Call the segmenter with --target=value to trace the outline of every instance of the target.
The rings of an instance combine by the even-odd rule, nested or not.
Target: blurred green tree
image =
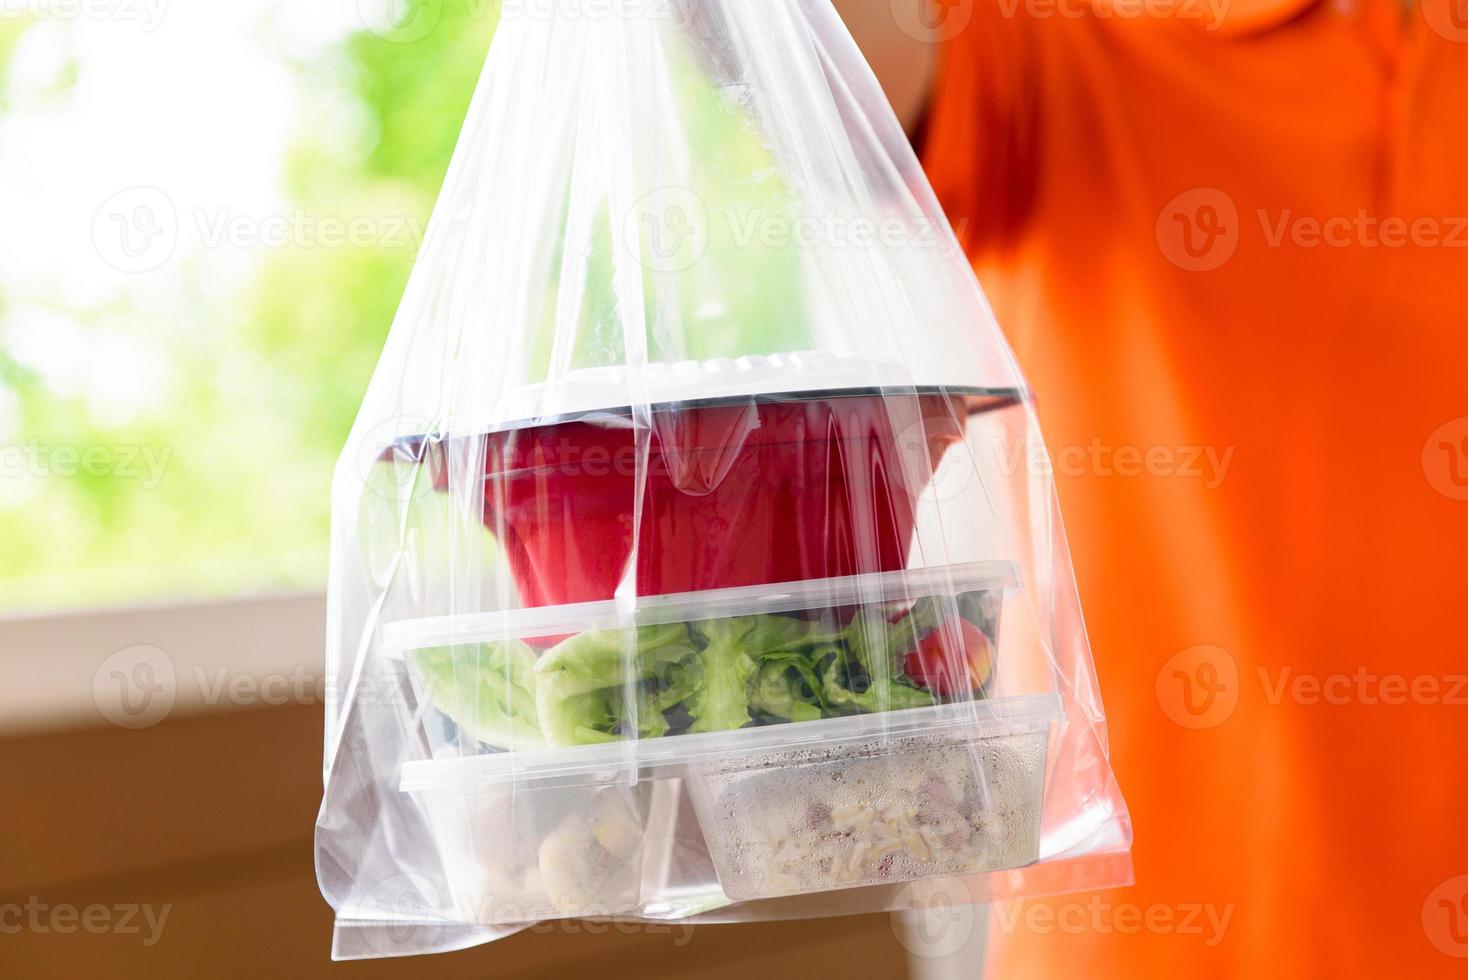
[[[10,405],[11,432],[0,432],[7,468],[0,478],[0,608],[40,607],[320,585],[324,581],[330,475],[389,327],[446,168],[496,23],[497,4],[489,0],[444,0],[433,28],[419,38],[361,29],[322,56],[291,64],[304,98],[304,121],[286,168],[289,197],[305,216],[342,222],[367,220],[368,240],[330,247],[306,241],[266,250],[247,289],[235,296],[205,289],[203,268],[184,268],[178,323],[160,336],[172,379],[168,398],[137,417],[115,422],[89,408],[84,392],[58,390],[5,351],[5,295],[0,292],[0,419]],[[54,463],[56,449],[81,453],[93,447],[107,450],[116,464],[110,472],[38,479],[28,459],[38,451]],[[103,310],[66,311],[89,334],[129,328],[132,312],[122,303]],[[0,111],[5,107],[8,63],[29,21],[0,19]],[[166,462],[166,476],[154,485],[120,464],[136,448]]]

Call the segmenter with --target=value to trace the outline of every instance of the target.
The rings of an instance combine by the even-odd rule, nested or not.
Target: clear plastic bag
[[[1030,393],[881,90],[827,0],[530,0],[505,10],[419,259],[334,482],[324,800],[317,827],[318,878],[337,915],[337,957],[430,953],[492,940],[546,918],[586,916],[734,921],[918,907],[956,881],[973,901],[1119,883],[1128,875],[1129,821],[1107,759],[1105,722]]]

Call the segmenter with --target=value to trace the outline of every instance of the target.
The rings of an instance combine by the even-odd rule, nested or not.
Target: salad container
[[[950,893],[937,882],[955,877],[976,901],[1116,886],[1129,880],[1130,819],[1110,766],[1107,727],[1035,400],[900,125],[829,0],[688,0],[621,4],[611,18],[592,0],[527,0],[529,16],[501,17],[431,222],[333,481],[322,804],[316,825],[316,874],[335,915],[335,957],[429,953],[489,942],[545,919],[579,917],[736,922],[906,909]]]
[[[1049,726],[1061,713],[1053,694],[1002,696],[1004,673],[995,658],[1005,598],[1019,586],[1011,564],[976,564],[641,598],[630,627],[620,627],[616,601],[399,622],[385,628],[384,651],[411,677],[431,759],[404,764],[401,788],[421,804],[444,856],[455,908],[477,921],[626,913],[647,905],[678,906],[659,875],[674,844],[673,814],[680,790],[688,791],[716,878],[684,907],[725,902],[1017,867],[1036,859]]]

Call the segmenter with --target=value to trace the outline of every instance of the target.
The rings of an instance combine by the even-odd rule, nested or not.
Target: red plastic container
[[[906,566],[917,502],[947,447],[960,440],[967,417],[995,399],[950,393],[905,392],[845,392],[725,399],[715,403],[654,406],[636,422],[630,409],[512,428],[484,435],[484,522],[502,543],[525,605],[540,606],[610,599],[635,556],[637,594],[665,594],[898,570]],[[446,486],[441,454],[435,453],[437,485]]]

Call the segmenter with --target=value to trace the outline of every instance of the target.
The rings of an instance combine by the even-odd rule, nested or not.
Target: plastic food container
[[[655,906],[693,911],[726,901],[771,898],[1020,867],[1037,860],[1050,724],[1063,718],[1056,695],[1027,696],[640,742],[633,745],[607,744],[529,753],[500,753],[404,764],[401,786],[428,812],[458,913],[467,921],[502,923],[629,913]],[[702,844],[717,871],[718,903],[703,893],[668,894],[680,788],[687,787],[700,823]]]
[[[838,730],[839,722],[818,722],[810,727],[830,726],[830,730],[810,733],[811,744],[740,753],[697,766],[688,783],[723,890],[731,900],[758,899],[1019,867],[1037,861],[1049,723],[1059,716],[1054,702],[1044,700],[1007,706],[1000,717],[975,717],[968,706],[922,709],[884,718],[892,727],[876,733]]]
[[[820,720],[986,698],[996,693],[998,639],[1004,599],[1018,584],[1012,563],[978,562],[972,564],[641,598],[631,612],[614,601],[421,619],[389,624],[382,633],[385,654],[405,661],[420,702],[426,736],[433,754],[469,755],[506,750],[523,752]]]
[[[503,925],[555,918],[610,916],[633,911],[643,906],[644,894],[657,894],[669,863],[677,801],[676,784],[665,780],[640,782],[637,786],[599,784],[590,778],[568,784],[547,780],[515,784],[513,766],[503,767],[496,778],[466,778],[458,759],[423,762],[406,771],[401,787],[421,805],[439,852],[448,889],[447,903],[462,922]]]
[[[659,595],[897,570],[907,566],[917,504],[948,447],[961,440],[970,415],[1014,400],[1014,394],[892,385],[764,391],[775,379],[802,385],[883,378],[880,366],[853,371],[848,360],[810,362],[787,356],[671,365],[650,383],[659,399],[646,408],[579,408],[598,399],[597,374],[560,385],[551,401],[526,400],[520,409],[540,413],[476,437],[481,446],[459,457],[484,460],[483,520],[501,542],[524,605],[535,607],[610,599],[625,574],[636,543],[636,589],[640,595]],[[428,452],[440,489],[448,483],[441,453]],[[417,437],[406,440],[408,453],[416,455],[427,438]],[[568,402],[560,392],[586,385]],[[739,393],[707,395],[721,385]]]
[[[531,918],[607,914],[670,903],[655,868],[666,867],[679,782],[687,786],[725,900],[763,898],[1020,866],[1036,859],[1049,724],[1061,715],[1053,692],[1004,697],[1001,665],[994,660],[1005,597],[1018,587],[1012,564],[991,562],[638,599],[628,628],[626,610],[607,602],[399,622],[384,629],[384,648],[408,669],[433,760],[404,763],[401,784],[428,812],[459,906],[512,917],[531,907]],[[546,651],[523,641],[549,635],[567,637]]]

